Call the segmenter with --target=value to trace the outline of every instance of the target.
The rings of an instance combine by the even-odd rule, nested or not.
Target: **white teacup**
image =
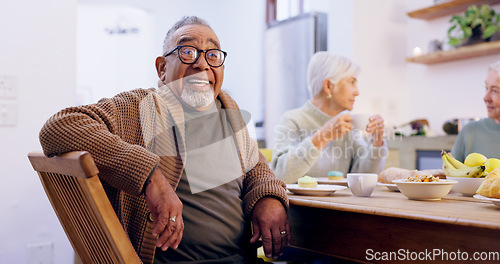
[[[347,181],[349,188],[353,194],[353,195],[363,197],[370,197],[375,188],[377,183],[377,179],[378,175],[373,173],[347,173]]]
[[[352,130],[359,130],[363,132],[366,132],[366,129],[369,122],[369,119],[371,115],[366,113],[360,113],[356,114],[351,114],[352,119],[351,122],[352,126]]]

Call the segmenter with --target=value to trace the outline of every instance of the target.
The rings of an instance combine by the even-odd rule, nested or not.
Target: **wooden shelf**
[[[478,5],[487,4],[491,5],[500,3],[500,0],[453,0],[439,4],[407,13],[407,15],[413,18],[428,20],[449,15],[457,13],[464,11],[471,5]]]
[[[436,52],[420,56],[406,58],[407,63],[408,62],[426,64],[432,64],[452,61],[495,54],[500,54],[500,41],[495,41],[491,42],[487,42],[479,44],[467,46],[460,47],[452,50]]]

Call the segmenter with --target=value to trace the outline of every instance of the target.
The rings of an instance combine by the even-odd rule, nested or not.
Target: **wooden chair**
[[[142,263],[135,251],[111,205],[108,198],[98,177],[98,170],[90,153],[83,151],[74,151],[55,157],[49,158],[40,152],[30,152],[28,157],[34,169],[38,174],[46,193],[59,220],[75,251],[82,263],[88,264],[93,263],[99,264],[118,263],[129,264]]]

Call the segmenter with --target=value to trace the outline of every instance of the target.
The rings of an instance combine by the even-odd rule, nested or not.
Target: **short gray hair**
[[[184,26],[191,25],[200,25],[205,26],[209,28],[213,31],[213,30],[210,26],[207,21],[203,19],[196,16],[184,16],[184,17],[175,23],[168,31],[164,40],[163,47],[163,55],[170,51],[168,50],[169,46],[172,40],[172,36],[174,33],[176,31],[180,28]]]
[[[496,71],[499,77],[500,75],[500,60],[497,61],[489,66],[488,69],[488,74],[491,71]]]
[[[325,51],[321,51],[314,54],[309,61],[307,72],[307,82],[310,95],[313,97],[320,93],[325,79],[329,79],[333,84],[337,84],[340,80],[360,72],[360,68],[349,59],[345,57],[337,55]]]

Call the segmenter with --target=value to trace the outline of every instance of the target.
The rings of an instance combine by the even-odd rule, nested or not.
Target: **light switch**
[[[15,126],[17,123],[17,119],[18,109],[17,100],[1,100],[0,98],[0,126]]]
[[[17,99],[17,79],[15,76],[9,75],[4,75],[0,74],[0,99]]]
[[[52,264],[53,262],[53,254],[54,244],[50,242],[44,242],[46,243],[30,244],[28,246],[28,264]]]

